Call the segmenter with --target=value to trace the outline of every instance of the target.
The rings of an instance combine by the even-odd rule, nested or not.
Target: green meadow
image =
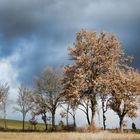
[[[7,119],[6,121],[7,127],[7,129],[16,130],[21,130],[22,128],[22,121],[16,120],[11,120]],[[37,130],[41,130],[40,131],[44,130],[44,124],[42,123],[38,123],[34,129],[34,126],[32,125],[27,121],[25,123],[25,130],[35,130],[33,129]],[[0,129],[4,129],[5,128],[5,124],[3,119],[0,119]]]

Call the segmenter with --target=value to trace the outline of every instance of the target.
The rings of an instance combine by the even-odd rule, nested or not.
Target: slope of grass
[[[106,132],[90,133],[69,133],[71,132],[67,133],[41,133],[43,132],[37,133],[12,133],[6,132],[8,133],[2,133],[1,131],[0,136],[0,140],[21,140],[19,139],[24,140],[140,140],[140,134],[136,134],[132,133],[128,134],[119,134]]]
[[[7,126],[8,129],[12,129],[21,130],[22,128],[22,121],[16,120],[8,120],[7,118],[6,122]],[[42,123],[38,123],[36,126],[36,130],[44,130],[44,124]],[[32,125],[28,122],[25,122],[25,129],[27,130],[31,129],[29,130],[34,129]],[[0,128],[4,128],[5,127],[4,122],[4,120],[2,119],[0,119]]]

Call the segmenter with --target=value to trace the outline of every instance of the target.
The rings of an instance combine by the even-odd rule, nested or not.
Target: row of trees
[[[118,116],[120,120],[120,129],[123,130],[123,122],[126,115],[131,118],[136,117],[136,112],[138,105],[136,99],[140,94],[140,77],[139,72],[135,70],[129,66],[129,62],[132,61],[132,58],[124,54],[121,48],[117,39],[112,34],[108,34],[104,32],[99,35],[95,32],[85,31],[87,30],[82,30],[76,34],[76,39],[73,47],[69,49],[69,53],[70,57],[73,62],[71,65],[64,66],[63,71],[59,68],[60,69],[46,68],[40,76],[34,78],[34,85],[32,89],[28,88],[25,86],[20,86],[19,91],[17,102],[18,107],[13,108],[17,111],[22,112],[23,118],[23,130],[26,114],[30,111],[33,117],[37,115],[41,115],[45,125],[45,129],[48,130],[48,113],[51,113],[51,118],[52,130],[55,130],[55,116],[57,108],[61,107],[63,110],[60,115],[66,118],[67,126],[69,125],[69,115],[71,115],[73,119],[75,128],[76,126],[76,110],[79,109],[85,113],[87,120],[88,124],[91,125],[94,123],[94,117],[97,110],[97,104],[99,101],[101,102],[103,118],[103,128],[106,129],[106,113],[108,109],[112,109]],[[8,84],[0,86],[0,102],[3,102],[3,98],[2,96],[3,92],[8,93],[9,88]]]
[[[87,114],[87,119],[89,124],[92,124],[94,117],[96,109],[97,102],[99,98],[101,99],[103,116],[103,125],[105,130],[107,125],[105,124],[106,118],[105,114],[108,108],[112,109],[118,116],[120,120],[120,129],[123,130],[123,121],[125,116],[127,115],[131,118],[136,117],[136,113],[137,107],[136,99],[140,93],[140,76],[138,72],[128,65],[132,61],[132,57],[125,55],[120,46],[118,41],[114,35],[103,32],[99,35],[95,32],[90,32],[85,30],[81,30],[81,31],[77,33],[76,40],[75,39],[74,47],[69,49],[69,53],[72,60],[73,60],[73,64],[65,67],[64,80],[64,93],[70,97],[74,102],[77,101],[85,107],[86,111],[82,110]],[[88,107],[90,107],[91,113],[91,118],[89,122],[88,114]]]

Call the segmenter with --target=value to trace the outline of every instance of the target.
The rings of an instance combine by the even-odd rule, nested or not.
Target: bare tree
[[[1,106],[3,113],[4,117],[4,121],[5,129],[7,128],[6,117],[7,113],[6,110],[8,102],[9,86],[8,83],[3,83],[5,84],[0,83],[0,100]]]
[[[17,102],[17,107],[14,107],[14,110],[22,113],[22,129],[25,130],[25,119],[28,112],[32,109],[33,105],[31,99],[32,93],[31,89],[30,89],[27,87],[23,85],[22,84],[19,88],[17,101],[16,104]]]
[[[52,119],[52,131],[55,130],[55,115],[57,107],[59,106],[61,95],[60,93],[61,93],[62,86],[61,82],[61,78],[62,74],[61,75],[60,69],[58,69],[48,68],[50,67],[46,68],[44,72],[43,72],[41,76],[35,79],[35,92],[34,96],[38,97],[39,100],[40,98],[40,105],[42,105],[51,113]]]

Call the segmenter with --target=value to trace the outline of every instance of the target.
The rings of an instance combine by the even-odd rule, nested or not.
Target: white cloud
[[[3,83],[8,82],[8,84],[10,87],[9,94],[9,98],[10,100],[14,100],[14,102],[17,96],[17,90],[18,84],[19,84],[17,80],[18,72],[12,65],[11,62],[12,61],[16,58],[15,57],[14,55],[9,58],[7,59],[1,59],[0,62],[0,82]]]

